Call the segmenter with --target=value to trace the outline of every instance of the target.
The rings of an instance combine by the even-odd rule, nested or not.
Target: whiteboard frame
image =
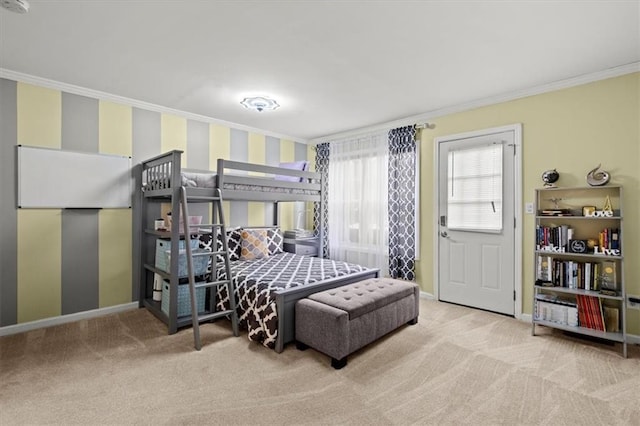
[[[67,208],[72,209],[131,208],[132,200],[132,178],[131,157],[127,156],[56,149],[32,146],[17,145],[17,208]]]

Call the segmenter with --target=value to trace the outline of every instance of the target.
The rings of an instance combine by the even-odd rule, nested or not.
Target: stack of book
[[[545,209],[539,211],[539,215],[542,216],[573,216],[573,214],[570,209]]]
[[[285,230],[284,233],[284,238],[291,239],[298,239],[313,238],[314,234],[312,230],[300,229],[296,229],[292,230]]]
[[[534,314],[536,319],[553,322],[564,325],[573,326],[578,326],[579,322],[578,313],[578,309],[574,300],[570,299],[566,299],[561,297],[549,294],[537,294]]]

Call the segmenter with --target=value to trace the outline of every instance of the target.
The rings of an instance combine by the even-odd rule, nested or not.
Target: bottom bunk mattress
[[[327,259],[300,255],[285,252],[258,259],[231,261],[231,273],[234,286],[240,327],[247,330],[249,339],[258,342],[270,348],[274,348],[276,343],[278,326],[278,316],[276,304],[275,291],[282,290],[366,271],[371,269],[359,265]],[[226,287],[222,287],[218,289],[217,299],[218,309],[229,309],[229,297]],[[220,280],[226,279],[224,268],[220,268],[217,274]]]

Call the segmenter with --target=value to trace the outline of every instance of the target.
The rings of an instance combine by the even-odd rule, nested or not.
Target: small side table
[[[318,256],[319,237],[303,238],[287,238],[285,237],[283,241],[283,248],[285,252],[287,252],[304,255],[311,256]]]

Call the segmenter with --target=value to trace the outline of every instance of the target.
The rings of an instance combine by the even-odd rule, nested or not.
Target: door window
[[[497,142],[491,145],[453,150],[448,153],[448,185],[447,208],[448,220],[447,227],[452,230],[498,233],[503,230],[502,214],[503,190],[502,186],[503,170],[503,147],[501,143]]]

